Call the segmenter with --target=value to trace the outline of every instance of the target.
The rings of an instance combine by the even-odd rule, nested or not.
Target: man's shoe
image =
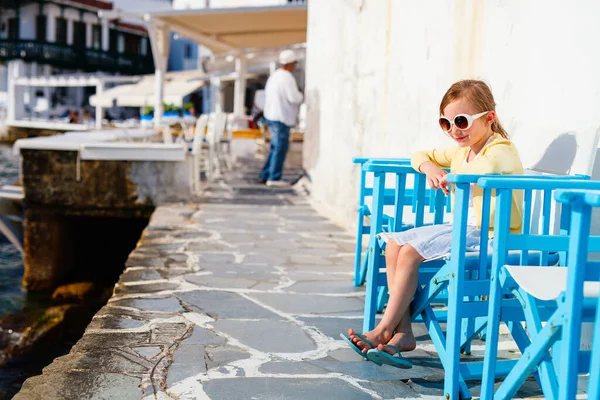
[[[289,187],[291,186],[289,182],[278,180],[274,181],[270,180],[266,182],[266,186],[273,187]]]

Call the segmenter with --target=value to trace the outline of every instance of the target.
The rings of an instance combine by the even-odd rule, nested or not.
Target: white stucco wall
[[[439,101],[449,86],[458,79],[479,78],[489,83],[496,98],[499,118],[518,144],[525,165],[532,165],[539,159],[544,148],[563,131],[581,129],[600,122],[600,56],[596,49],[596,38],[600,37],[600,3],[589,0],[567,2],[552,0],[541,4],[534,0],[507,2],[496,0],[457,0],[449,2],[394,0],[330,0],[309,2],[309,11],[306,72],[306,93],[308,113],[304,164],[312,179],[313,196],[324,212],[349,228],[354,224],[358,189],[358,170],[351,162],[352,156],[409,157],[414,151],[451,144],[437,125]]]

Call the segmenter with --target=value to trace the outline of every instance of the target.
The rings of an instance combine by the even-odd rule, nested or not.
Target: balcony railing
[[[25,61],[42,63],[64,68],[75,69],[81,69],[85,71],[95,71],[118,72],[125,74],[148,74],[154,72],[153,58],[150,54],[144,56],[125,53],[121,53],[85,48],[79,48],[67,45],[45,42],[22,40],[0,39],[0,61],[6,61],[14,59],[21,59]]]

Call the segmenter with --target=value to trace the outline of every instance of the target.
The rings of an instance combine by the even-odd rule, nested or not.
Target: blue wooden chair
[[[422,263],[419,273],[420,285],[411,306],[411,314],[414,321],[422,320],[426,326],[446,371],[446,393],[452,398],[456,398],[459,389],[463,399],[470,396],[465,380],[482,379],[483,363],[460,363],[460,352],[469,354],[471,341],[487,324],[487,300],[490,284],[488,276],[492,258],[488,248],[488,234],[492,189],[484,190],[483,224],[480,253],[466,254],[467,209],[471,184],[475,184],[482,176],[458,175],[449,174],[447,180],[455,185],[453,242],[451,254],[446,258]],[[378,286],[385,286],[385,261],[381,255],[384,244],[372,237],[369,246],[369,260],[363,332],[374,328]],[[372,226],[381,227],[383,216],[383,203],[378,200],[384,195],[386,174],[394,173],[400,182],[411,167],[386,164],[365,164],[364,168],[374,173]],[[558,262],[558,255],[543,254],[531,251],[524,262],[529,265],[551,265]],[[444,288],[448,288],[447,315],[437,311],[431,306],[437,302],[437,297]],[[581,181],[585,178],[545,176],[537,179],[562,184],[567,187],[572,181]],[[505,375],[514,367],[515,361],[500,361],[497,367],[497,376]],[[445,207],[444,195],[440,191],[436,209],[436,223],[440,223]],[[445,335],[440,325],[441,317],[447,317],[447,330]],[[393,217],[397,219],[402,217],[402,207],[396,207]],[[551,204],[546,204],[542,211],[549,215],[551,211]],[[531,179],[531,176],[513,177],[515,181]],[[518,254],[509,254],[515,262],[520,259]],[[521,306],[513,299],[513,309]],[[402,196],[401,190],[395,196],[401,200]]]
[[[364,237],[371,235],[371,225],[364,222],[371,218],[371,209],[369,199],[372,199],[373,193],[373,187],[368,184],[368,172],[363,168],[365,164],[370,163],[410,166],[410,159],[376,158],[357,158],[353,158],[353,163],[360,165],[360,180],[359,197],[357,213],[357,229],[355,255],[354,278],[354,286],[358,287],[364,284],[366,274],[368,259],[368,254],[362,259],[363,251]],[[416,227],[420,220],[415,214],[418,207],[416,194],[421,186],[424,188],[424,201],[429,203],[431,212],[433,211],[434,203],[433,191],[429,189],[425,188],[425,181],[415,181],[412,188],[408,187],[408,182],[404,180],[404,196],[403,205],[412,207],[411,212],[411,218],[407,218],[407,223],[396,224],[390,214],[384,214],[381,230],[376,233],[386,230],[390,230],[393,224],[394,229],[404,230]],[[385,188],[385,193],[383,198],[384,206],[396,206],[395,192],[395,188]],[[416,176],[417,172],[413,170],[409,175]],[[450,211],[450,206],[448,203],[448,211]]]
[[[600,263],[588,263],[588,252],[600,251],[600,237],[590,237],[591,207],[600,205],[600,196],[598,192],[592,193],[558,190],[554,196],[562,204],[561,229],[559,234],[552,235],[545,231],[537,235],[525,233],[517,235],[508,233],[507,225],[497,213],[494,247],[497,253],[492,265],[490,296],[488,315],[488,332],[481,398],[511,398],[527,378],[533,374],[538,381],[546,398],[573,399],[577,389],[577,373],[591,371],[588,398],[600,398],[598,368],[592,369],[590,363],[590,352],[580,352],[579,345],[582,321],[599,321],[596,314],[600,272]],[[532,190],[544,190],[545,203],[550,203],[551,191],[562,188],[600,190],[600,182],[556,182],[531,179],[520,181],[506,179],[484,178],[479,181],[480,186],[496,191],[500,213],[506,213],[510,206],[511,196],[515,191],[525,189],[526,206]],[[515,364],[494,395],[498,339],[499,321],[505,321],[523,355]],[[562,266],[542,269],[508,261],[506,255],[510,250],[519,252],[523,258],[534,249],[547,255],[551,251],[559,252]],[[507,303],[513,299],[518,300],[521,313],[512,313]],[[523,335],[521,321],[527,321],[527,331]],[[595,335],[593,346],[597,346],[600,335]]]

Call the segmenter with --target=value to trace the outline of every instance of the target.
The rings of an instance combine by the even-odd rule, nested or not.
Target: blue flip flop
[[[384,346],[386,346],[393,349],[396,353],[393,355],[381,350],[373,348],[367,351],[367,359],[379,365],[384,364],[403,369],[408,369],[412,368],[413,364],[409,361],[403,358],[400,351],[398,347],[388,344]]]
[[[363,358],[366,360],[372,361],[378,365],[381,366],[381,362],[374,361],[368,358],[367,353],[363,353],[361,349],[354,344],[350,338],[346,336],[342,333],[340,333],[340,337],[358,354]],[[357,333],[354,334],[358,337],[372,348],[369,351],[375,348],[371,342],[365,337],[361,334]]]

